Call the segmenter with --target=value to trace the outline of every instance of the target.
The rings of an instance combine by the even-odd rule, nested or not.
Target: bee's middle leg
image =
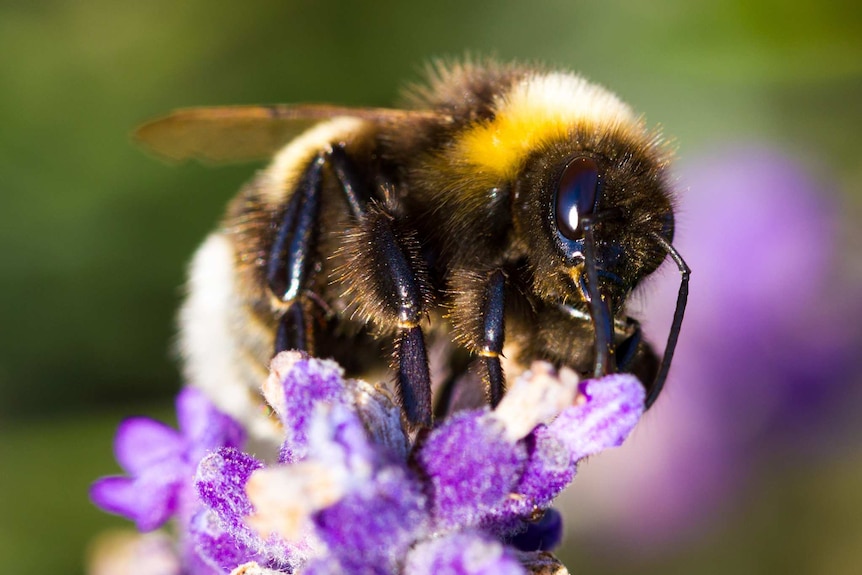
[[[405,416],[410,425],[430,427],[432,423],[432,398],[430,374],[424,337],[420,323],[426,316],[432,294],[427,279],[427,267],[421,257],[418,242],[414,234],[397,220],[385,205],[371,204],[366,212],[347,233],[344,248],[346,259],[340,280],[347,288],[346,293],[351,306],[356,308],[359,316],[376,325],[380,333],[395,333],[393,367],[396,373],[398,389]]]
[[[366,320],[376,324],[385,332],[395,332],[393,367],[396,373],[398,389],[405,416],[410,425],[430,427],[432,423],[432,397],[430,373],[424,336],[420,323],[427,313],[432,296],[428,276],[428,267],[420,253],[420,246],[415,234],[404,221],[399,220],[397,206],[391,205],[385,189],[379,199],[373,196],[359,177],[351,159],[340,146],[334,146],[329,155],[332,172],[338,180],[352,218],[349,231],[344,235],[344,252],[348,256],[340,280],[345,283],[351,301]],[[381,183],[383,190],[389,183]],[[383,175],[378,180],[385,182]]]

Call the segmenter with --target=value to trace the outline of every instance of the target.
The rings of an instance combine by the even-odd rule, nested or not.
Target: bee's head
[[[656,239],[656,234],[670,242],[673,234],[673,211],[665,175],[670,158],[657,133],[648,129],[632,109],[610,92],[575,75],[555,73],[535,73],[526,75],[493,97],[488,115],[469,122],[451,143],[435,154],[422,175],[436,182],[431,192],[444,199],[457,198],[462,222],[472,218],[489,237],[504,237],[492,224],[503,220],[509,233],[509,219],[499,215],[511,216],[513,249],[525,258],[534,278],[532,292],[545,301],[573,305],[585,304],[589,292],[585,284],[588,253],[592,254],[602,298],[616,317],[630,291],[668,255]],[[458,242],[467,225],[448,231]],[[585,233],[585,224],[592,225],[592,247]]]
[[[533,272],[535,292],[545,299],[569,305],[585,305],[589,298],[587,258],[593,257],[599,285],[598,290],[615,316],[620,312],[630,292],[663,261],[666,253],[657,243],[653,233],[672,241],[674,224],[672,203],[666,187],[663,162],[649,149],[640,149],[613,134],[576,138],[575,143],[561,142],[537,153],[527,162],[526,169],[516,186],[515,207],[516,228]],[[590,226],[593,233],[585,233]]]

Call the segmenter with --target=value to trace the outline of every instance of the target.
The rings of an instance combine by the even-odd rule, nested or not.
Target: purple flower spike
[[[115,453],[118,461],[130,477],[113,476],[100,479],[91,487],[90,496],[96,505],[108,511],[122,515],[134,521],[140,531],[154,530],[177,512],[191,508],[193,499],[187,493],[197,462],[205,452],[224,446],[241,447],[246,435],[235,421],[216,410],[199,391],[188,387],[180,393],[176,402],[180,432],[152,419],[140,417],[127,419],[119,426],[115,439]]]
[[[411,446],[400,422],[401,413],[384,389],[354,380],[344,380],[339,366],[291,351],[277,356],[265,392],[285,425],[284,461],[270,466],[233,447],[224,447],[201,458],[194,483],[199,499],[199,511],[182,525],[183,571],[188,575],[301,573],[305,575],[350,574],[522,574],[557,566],[556,560],[535,550],[546,550],[560,541],[560,516],[550,510],[539,523],[529,522],[537,510],[544,510],[574,475],[579,458],[619,443],[627,436],[643,411],[644,390],[634,376],[616,375],[579,385],[575,373],[538,362],[511,387],[494,412],[487,408],[458,412]],[[129,470],[149,470],[204,453],[168,428],[143,420],[130,423],[130,431],[123,433],[118,452]],[[229,443],[238,437],[230,427],[209,430],[204,423],[212,418],[193,403],[179,405],[184,434]],[[182,478],[167,472],[153,477],[171,485]],[[146,458],[127,445],[150,445]],[[131,501],[131,492],[112,487]],[[172,502],[160,491],[154,490],[163,501]]]
[[[508,438],[503,425],[486,410],[475,410],[456,414],[431,433],[418,455],[419,462],[430,479],[432,489],[433,513],[440,528],[445,529],[479,525],[510,494],[527,460],[526,448]]]
[[[423,542],[409,552],[404,570],[405,575],[526,575],[526,571],[516,557],[500,543],[476,532],[466,531]]]

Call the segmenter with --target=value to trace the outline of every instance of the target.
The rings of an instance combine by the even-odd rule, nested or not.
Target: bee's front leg
[[[500,360],[504,342],[505,283],[506,279],[503,271],[498,269],[490,274],[485,290],[482,313],[482,321],[483,327],[479,354],[483,359],[486,368],[488,397],[491,406],[496,407],[503,395],[505,388],[505,379]]]
[[[634,318],[626,317],[625,322],[625,328],[622,333],[618,332],[617,343],[615,347],[615,355],[619,371],[635,375],[643,385],[649,395],[654,388],[659,368],[659,359],[651,345],[644,339],[640,322]],[[623,338],[620,342],[619,337]]]
[[[625,317],[625,327],[624,338],[620,343],[615,346],[615,354],[618,368],[622,372],[630,372],[636,358],[638,349],[644,342],[641,324],[638,320],[630,317]]]

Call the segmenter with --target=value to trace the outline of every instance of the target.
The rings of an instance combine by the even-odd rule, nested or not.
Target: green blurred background
[[[141,121],[176,107],[213,104],[320,101],[352,105],[390,105],[405,82],[417,79],[423,63],[435,56],[494,54],[505,59],[538,60],[578,71],[609,87],[676,138],[682,159],[725,141],[747,140],[774,143],[828,174],[858,213],[862,172],[862,10],[850,2],[530,1],[483,2],[442,0],[421,4],[390,0],[361,2],[261,1],[243,3],[161,0],[122,2],[104,0],[7,2],[0,4],[0,350],[0,556],[5,574],[82,574],[86,543],[98,531],[125,523],[92,509],[85,494],[94,477],[117,470],[110,451],[113,432],[122,415],[142,412],[170,418],[172,396],[180,384],[170,345],[187,260],[254,166],[207,168],[192,164],[168,169],[131,146],[128,133]],[[855,461],[845,458],[819,469],[777,470],[744,496],[751,501],[692,546],[645,558],[595,554],[589,546],[570,541],[562,555],[575,573],[862,573],[862,449]]]

